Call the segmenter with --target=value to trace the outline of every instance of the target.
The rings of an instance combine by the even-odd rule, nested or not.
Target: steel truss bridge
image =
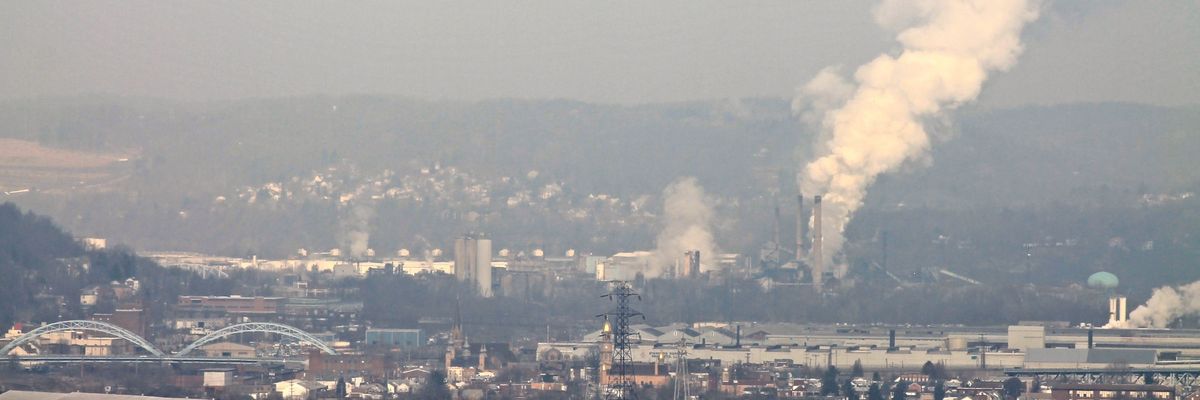
[[[1068,381],[1092,384],[1126,383],[1135,384],[1153,384],[1182,387],[1193,387],[1200,383],[1200,364],[1146,368],[1096,369],[1055,368],[1037,369],[1009,369],[1004,371],[1007,376],[1026,377],[1037,377],[1043,382]],[[1147,382],[1147,377],[1153,381]]]
[[[170,354],[155,347],[152,343],[132,332],[107,322],[83,320],[70,320],[48,324],[20,336],[0,349],[0,356],[9,357],[10,352],[20,346],[46,334],[67,331],[83,331],[96,332],[116,337],[127,341],[149,354],[143,354],[112,356],[61,355],[44,355],[16,356],[17,360],[53,363],[80,362],[167,362],[241,364],[250,363],[281,363],[287,360],[267,358],[237,358],[189,356],[192,351],[202,346],[230,336],[245,333],[259,333],[276,334],[294,339],[311,345],[330,355],[338,354],[329,345],[308,333],[294,327],[282,324],[261,322],[235,324],[213,332],[195,341],[177,352]]]

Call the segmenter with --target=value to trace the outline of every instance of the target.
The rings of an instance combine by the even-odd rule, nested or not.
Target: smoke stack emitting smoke
[[[1111,322],[1104,328],[1164,328],[1181,317],[1200,314],[1200,280],[1176,288],[1165,286],[1155,289],[1149,300],[1129,313],[1128,320],[1124,323]]]
[[[819,292],[822,290],[825,261],[824,254],[824,232],[822,223],[823,219],[823,197],[818,195],[814,197],[813,206],[813,246],[811,254],[812,256],[812,282],[815,289]]]
[[[714,214],[711,201],[693,176],[677,180],[664,189],[664,228],[656,238],[656,247],[651,261],[650,270],[645,272],[647,277],[656,277],[673,268],[683,255],[689,251],[699,251],[700,257],[712,257],[717,253],[712,228]]]
[[[803,193],[824,193],[825,251],[820,262],[829,265],[842,247],[844,228],[850,217],[862,204],[866,190],[878,175],[924,155],[929,146],[929,138],[921,122],[976,98],[989,72],[1006,70],[1014,64],[1022,49],[1019,36],[1023,27],[1038,17],[1038,0],[884,0],[873,12],[878,24],[898,31],[897,40],[903,47],[898,55],[883,54],[856,69],[853,83],[848,82],[832,68],[826,68],[799,90],[792,107],[805,121],[820,126],[817,153],[819,157],[805,166],[797,179]]]
[[[807,236],[807,221],[804,214],[804,201],[803,194],[797,194],[797,201],[796,232],[796,239],[795,260],[802,260],[805,256],[805,239]]]

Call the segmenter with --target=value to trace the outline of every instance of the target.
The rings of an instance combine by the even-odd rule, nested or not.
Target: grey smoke
[[[369,247],[370,225],[374,215],[374,208],[368,205],[355,203],[344,210],[339,222],[338,239],[340,247],[346,250],[351,258],[363,258],[366,254]]]
[[[663,190],[664,227],[656,239],[656,248],[653,253],[649,271],[644,274],[648,277],[659,276],[670,270],[687,250],[700,250],[702,259],[702,267],[713,265],[708,260],[712,260],[717,251],[713,230],[714,215],[713,206],[713,199],[709,197],[694,177],[685,177],[677,180]]]
[[[1165,328],[1172,322],[1182,317],[1190,315],[1200,315],[1200,281],[1174,288],[1169,286],[1165,286],[1155,289],[1150,299],[1144,304],[1131,311],[1128,319],[1127,326],[1106,326],[1118,328],[1138,327],[1149,328]]]

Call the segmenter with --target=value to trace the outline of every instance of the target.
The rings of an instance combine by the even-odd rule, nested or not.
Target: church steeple
[[[487,350],[486,346],[481,344],[479,352],[478,371],[482,371],[486,370]]]
[[[466,338],[463,332],[462,326],[461,305],[460,299],[456,297],[454,324],[451,331],[451,343],[455,348],[457,350],[461,352],[463,350],[466,343]]]
[[[612,367],[614,345],[613,340],[611,324],[606,317],[600,336],[599,353],[600,372],[599,372],[600,384],[605,385],[609,383],[609,374]]]

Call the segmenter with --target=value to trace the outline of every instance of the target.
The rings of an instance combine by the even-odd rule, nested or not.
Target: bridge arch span
[[[126,340],[156,356],[164,356],[163,352],[138,335],[123,328],[106,322],[85,320],[69,320],[48,324],[33,330],[18,337],[4,347],[0,349],[0,356],[6,356],[15,348],[45,334],[63,331],[76,331],[80,330],[104,333]]]
[[[266,333],[277,334],[312,344],[327,354],[333,355],[337,354],[335,350],[319,339],[306,332],[291,326],[276,323],[260,322],[251,322],[232,325],[213,332],[197,340],[174,354],[175,357],[183,356],[200,347],[226,337],[242,333]]]

